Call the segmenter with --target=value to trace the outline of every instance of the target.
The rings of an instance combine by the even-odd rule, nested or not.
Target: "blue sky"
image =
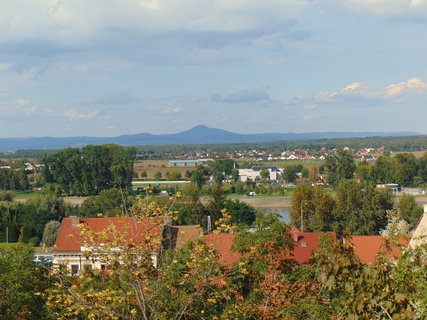
[[[200,124],[241,133],[339,131],[412,131],[426,133],[427,63],[427,0],[135,0],[51,0],[2,0],[0,7],[0,137],[57,136],[112,136],[145,132],[158,134],[179,132]]]

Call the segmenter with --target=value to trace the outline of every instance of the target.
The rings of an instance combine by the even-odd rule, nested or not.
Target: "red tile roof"
[[[321,233],[298,233],[297,236],[296,241],[294,245],[293,255],[294,256],[290,257],[294,259],[300,264],[308,262],[313,252],[319,249],[319,238],[321,235]]]
[[[119,232],[126,232],[129,239],[135,239],[142,242],[149,233],[151,235],[160,233],[162,228],[161,220],[156,218],[146,218],[137,220],[136,218],[123,217],[117,218],[86,218],[71,217],[63,219],[56,241],[55,247],[54,251],[79,252],[84,244],[81,238],[79,224],[85,224],[92,230],[96,232],[101,232],[109,226],[113,224]]]
[[[354,252],[363,262],[367,263],[371,263],[375,261],[377,254],[383,253],[387,253],[387,249],[385,243],[388,238],[381,236],[353,236],[350,241],[354,246]],[[398,247],[391,241],[390,245],[391,251],[389,254],[392,258],[398,258],[400,255],[400,251]],[[402,236],[397,239],[399,245],[407,246],[409,242],[410,238],[409,236]]]
[[[208,234],[205,239],[207,245],[213,248],[218,251],[219,255],[219,262],[225,265],[229,265],[233,264],[239,260],[241,256],[240,253],[232,251],[231,247],[232,247],[234,239],[236,238],[237,234],[228,234],[225,233],[221,234]]]
[[[325,233],[308,233],[306,232],[302,233],[299,229],[294,226],[289,226],[289,232],[291,237],[295,243],[294,246],[293,254],[290,258],[296,260],[300,264],[308,262],[313,252],[319,249],[319,239]],[[336,241],[336,233],[327,233],[331,235],[333,240]]]

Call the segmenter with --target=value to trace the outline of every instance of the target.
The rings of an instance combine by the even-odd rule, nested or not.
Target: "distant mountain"
[[[164,134],[156,135],[145,133],[130,135],[124,135],[116,137],[72,137],[60,138],[48,137],[26,138],[0,138],[0,152],[14,151],[20,149],[60,149],[68,147],[81,147],[90,144],[99,144],[114,143],[127,146],[148,145],[183,144],[205,144],[228,143],[260,142],[267,141],[292,140],[305,140],[360,137],[384,136],[408,136],[419,135],[415,132],[336,132],[304,133],[272,133],[250,134],[239,134],[220,129],[212,128],[203,125],[199,125],[189,130],[174,134]]]

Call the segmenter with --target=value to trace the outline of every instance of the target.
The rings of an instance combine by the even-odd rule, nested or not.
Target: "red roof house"
[[[375,259],[378,254],[388,254],[391,258],[395,259],[401,256],[401,252],[399,246],[407,246],[410,240],[410,236],[401,236],[396,239],[393,239],[381,236],[354,236],[349,240],[354,247],[354,251],[355,255],[359,257],[362,261],[368,264],[373,263]],[[387,248],[387,240],[390,240],[388,244],[389,248]]]
[[[319,250],[319,238],[326,233],[314,233],[302,232],[294,226],[290,226],[289,231],[290,235],[294,242],[294,247],[293,254],[290,258],[294,259],[300,264],[308,262],[312,255],[314,251]],[[329,233],[332,237],[333,241],[336,241],[336,233]]]
[[[154,235],[162,235],[164,226],[164,221],[158,218],[145,218],[139,219],[131,217],[109,218],[88,218],[70,217],[63,219],[56,241],[53,254],[53,261],[54,265],[64,265],[69,269],[72,274],[78,274],[85,264],[89,264],[93,267],[98,268],[103,268],[104,266],[97,262],[84,256],[84,252],[90,244],[86,243],[81,234],[81,226],[84,225],[96,233],[100,233],[109,227],[114,226],[118,233],[125,238],[128,242],[142,243]],[[153,264],[157,266],[157,252],[153,252],[151,256],[153,260]],[[102,239],[102,243],[107,243],[112,240],[107,237]]]

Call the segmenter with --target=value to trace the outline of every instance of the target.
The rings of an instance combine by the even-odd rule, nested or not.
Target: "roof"
[[[308,262],[313,252],[319,249],[319,239],[324,233],[301,233],[298,228],[290,225],[289,235],[295,242],[293,253],[287,258],[296,260],[300,264]],[[218,251],[220,262],[225,265],[230,265],[240,260],[241,254],[232,250],[233,241],[238,234],[223,234],[208,234],[206,237],[206,241],[207,245],[212,247]],[[332,235],[333,240],[336,240],[336,233],[327,233]]]
[[[121,232],[126,232],[128,240],[135,239],[140,243],[144,240],[146,235],[160,234],[163,222],[157,218],[148,218],[138,219],[131,217],[109,218],[87,218],[69,217],[62,220],[61,226],[57,237],[54,252],[80,252],[81,248],[84,244],[81,238],[79,224],[85,224],[92,230],[95,232],[103,232],[108,226],[113,225]]]
[[[166,247],[171,249],[178,248],[178,249],[182,247],[189,241],[196,239],[201,236],[203,232],[202,228],[198,225],[191,225],[189,226],[170,226],[169,228],[170,234],[170,238],[165,241]]]
[[[211,233],[206,236],[205,240],[207,245],[213,248],[218,251],[219,257],[219,262],[225,265],[229,265],[233,264],[239,260],[241,256],[238,252],[232,251],[232,247],[234,239],[236,238],[237,234],[227,234],[229,233],[215,234]]]
[[[321,236],[326,234],[326,233],[314,233],[300,232],[300,230],[294,226],[290,226],[289,231],[290,235],[294,242],[294,247],[293,254],[290,258],[296,260],[300,264],[308,262],[311,257],[313,252],[319,249],[319,240]],[[336,241],[336,233],[332,232],[327,234],[331,234],[333,240]]]
[[[254,171],[260,171],[264,169],[270,170],[273,171],[278,171],[280,170],[276,167],[272,166],[253,166],[252,169]]]
[[[369,264],[374,262],[377,255],[381,253],[387,253],[386,240],[391,238],[380,236],[354,236],[349,240],[354,246],[354,251],[355,255],[359,257],[362,261]],[[396,246],[391,240],[390,248],[391,250],[389,254],[392,258],[398,258],[401,254],[398,246]],[[399,245],[407,246],[409,242],[410,236],[401,236],[396,239]]]

